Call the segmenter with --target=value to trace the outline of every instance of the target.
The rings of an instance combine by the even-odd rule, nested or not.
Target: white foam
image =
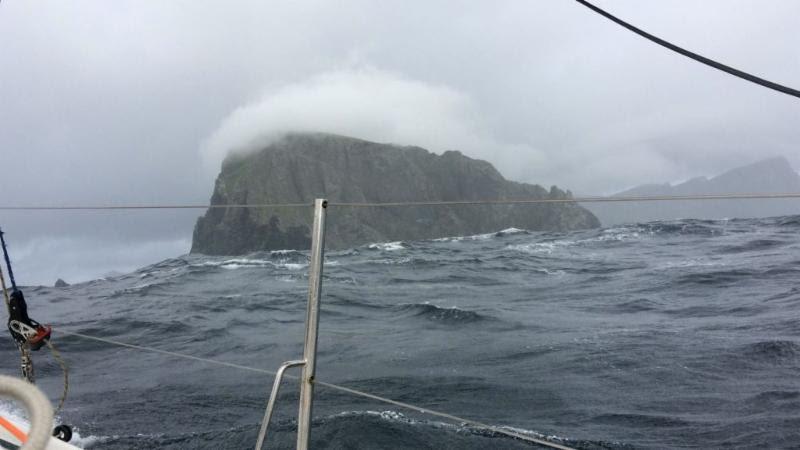
[[[370,249],[386,251],[395,251],[402,250],[406,248],[403,242],[399,241],[394,242],[378,243],[369,244],[368,248]]]
[[[411,262],[411,258],[407,257],[395,259],[370,259],[365,262],[377,264],[394,265],[401,265],[406,264]]]
[[[512,227],[495,232],[472,235],[464,236],[455,236],[432,239],[435,242],[458,242],[468,240],[476,241],[477,240],[488,240],[499,236],[506,235],[523,234],[528,233],[526,230]]]
[[[550,254],[558,248],[563,247],[567,247],[575,244],[575,241],[551,241],[549,242],[541,242],[524,244],[510,245],[506,248],[513,250],[533,254]]]
[[[18,406],[18,404],[5,399],[0,400],[0,415],[8,417],[13,421],[19,423],[27,423],[27,412],[23,409]]]
[[[258,259],[237,258],[229,259],[222,261],[205,261],[201,263],[191,265],[195,267],[226,267],[228,268],[233,267],[235,268],[247,266],[264,266],[274,264],[270,261]]]
[[[523,229],[521,229],[512,227],[500,231],[499,233],[506,234],[520,234],[527,233],[527,231]]]
[[[526,253],[535,254],[551,254],[559,249],[563,249],[575,246],[585,246],[594,244],[600,242],[637,240],[641,238],[640,229],[623,227],[604,230],[600,236],[585,239],[573,240],[558,240],[511,245],[507,246],[506,248]]]
[[[612,229],[604,230],[602,235],[596,238],[584,240],[583,242],[600,241],[621,241],[633,239],[638,239],[640,236],[640,230],[636,230],[628,228],[619,228],[617,229]]]
[[[307,267],[307,263],[298,263],[288,262],[288,259],[284,259],[276,262],[268,260],[259,259],[237,258],[220,261],[206,261],[192,266],[197,267],[219,267],[228,270],[234,270],[242,268],[275,267],[275,268],[293,270],[300,270]]]
[[[517,427],[505,426],[498,426],[497,428],[509,431],[516,433],[533,437],[546,440],[558,442],[566,442],[565,438],[555,435],[545,435],[541,433],[531,430],[521,428]]]
[[[87,448],[95,445],[96,444],[100,444],[114,438],[110,436],[98,436],[92,435],[82,436],[77,430],[73,429],[73,434],[71,439],[69,443],[75,446],[82,448]]]
[[[20,424],[24,430],[28,430],[28,425],[27,412],[16,405],[18,404],[4,400],[0,402],[0,416],[6,417],[16,424]],[[93,445],[107,441],[111,437],[90,435],[84,436],[80,434],[79,429],[73,427],[73,432],[70,444],[83,448],[89,447]],[[59,423],[58,417],[56,417],[54,422]]]
[[[297,252],[296,250],[286,249],[284,250],[276,250],[270,251],[270,254],[273,255],[287,255],[292,254]]]
[[[483,429],[479,427],[473,427],[466,424],[456,424],[438,421],[419,420],[408,417],[402,413],[390,410],[380,411],[367,410],[363,411],[346,411],[330,416],[332,418],[340,418],[364,416],[371,416],[387,421],[404,423],[410,425],[422,425],[442,429],[455,431]],[[499,425],[494,427],[497,429],[545,440],[556,442],[566,442],[565,438],[555,435],[547,435],[532,430],[516,427]]]
[[[226,260],[218,264],[224,267],[229,265],[244,266],[264,266],[268,265],[273,264],[271,261],[258,259],[252,259],[240,258],[238,259],[234,259]]]
[[[457,242],[466,241],[487,240],[495,237],[497,233],[485,233],[487,234],[482,234],[466,236],[458,236],[446,237],[434,239],[431,241],[440,242]]]
[[[436,304],[429,301],[425,301],[420,303],[401,303],[397,306],[405,307],[409,307],[413,308],[423,306],[433,306],[436,310],[441,312],[446,311],[450,311],[466,313],[474,313],[474,311],[466,310],[454,305],[455,306],[441,306]]]

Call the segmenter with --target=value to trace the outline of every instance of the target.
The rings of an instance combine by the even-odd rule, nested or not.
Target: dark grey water
[[[430,241],[380,244],[327,254],[317,378],[482,421],[555,436],[579,448],[798,448],[800,437],[800,217],[757,220],[663,222],[573,233],[535,233],[513,230],[488,235]],[[274,252],[231,258],[188,256],[167,260],[128,275],[59,289],[40,287],[25,290],[34,316],[78,332],[272,370],[285,360],[301,357],[307,283],[305,252]],[[272,377],[60,336],[56,330],[54,339],[72,368],[71,393],[61,419],[77,427],[81,442],[91,448],[246,449],[253,445]],[[320,388],[316,399],[313,448],[427,448],[431,449],[532,448],[525,443]],[[286,383],[273,426],[276,431],[270,449],[293,446],[296,382]],[[58,367],[42,352],[36,355],[40,385],[56,400],[61,384]],[[0,341],[5,373],[16,374],[17,354],[9,338]]]

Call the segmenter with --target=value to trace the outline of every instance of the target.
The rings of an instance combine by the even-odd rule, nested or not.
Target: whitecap
[[[577,246],[590,246],[597,243],[612,242],[620,242],[639,239],[641,237],[640,232],[631,228],[622,227],[604,230],[600,236],[585,239],[573,240],[557,240],[510,245],[505,248],[531,254],[551,254],[557,250]]]
[[[219,264],[223,267],[227,265],[250,266],[264,266],[273,264],[272,262],[267,260],[257,259],[237,258],[239,259],[231,259],[223,261],[223,262]]]
[[[512,250],[519,251],[524,253],[537,254],[550,254],[558,248],[563,247],[567,247],[575,244],[575,241],[550,241],[548,242],[540,242],[525,244],[510,245],[505,248]]]
[[[404,258],[391,259],[385,258],[387,259],[374,259],[366,260],[367,263],[381,264],[390,265],[401,265],[410,263],[412,260],[408,257],[402,257]]]
[[[524,234],[528,234],[527,230],[512,227],[495,232],[464,236],[454,236],[431,239],[435,242],[458,242],[468,240],[476,241],[479,240],[488,240],[497,237],[501,237],[509,235]]]
[[[428,426],[437,429],[449,430],[458,432],[466,431],[471,432],[487,429],[483,427],[475,427],[465,423],[458,424],[436,421],[415,419],[407,416],[400,412],[389,410],[381,411],[365,410],[363,411],[346,411],[329,416],[325,419],[338,418],[359,417],[375,417],[386,421],[403,423],[414,426]],[[532,430],[515,427],[501,425],[492,427],[497,430],[501,430],[548,441],[562,443],[568,442],[568,439],[555,435],[547,435]]]
[[[499,234],[506,235],[513,234],[526,234],[527,230],[512,227],[500,231],[495,234]]]
[[[288,255],[293,254],[299,252],[297,250],[285,249],[283,250],[276,250],[270,251],[271,256],[272,255]]]
[[[276,262],[274,261],[259,259],[235,258],[222,261],[206,261],[192,266],[197,267],[219,267],[228,270],[233,270],[244,268],[273,267],[278,269],[299,270],[307,267],[307,263],[296,263],[287,258]]]
[[[83,436],[75,429],[73,429],[73,434],[71,439],[69,443],[80,448],[86,448],[94,446],[96,444],[100,444],[115,438],[118,438],[118,436],[101,436],[91,435]]]
[[[432,239],[432,241],[437,242],[455,242],[468,241],[487,240],[494,237],[499,233],[484,233],[486,234],[481,234],[465,236],[455,236],[447,237]]]
[[[394,251],[406,249],[406,245],[401,241],[394,241],[396,242],[377,243],[373,243],[368,245],[368,249],[387,251]]]

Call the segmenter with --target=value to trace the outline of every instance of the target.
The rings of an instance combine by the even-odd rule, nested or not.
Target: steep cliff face
[[[262,204],[311,203],[314,198],[326,198],[332,202],[392,202],[551,198],[567,198],[570,194],[553,187],[549,191],[539,186],[507,181],[487,162],[469,158],[453,150],[438,156],[418,147],[401,147],[328,134],[291,134],[256,153],[229,157],[224,163],[211,200],[212,204]],[[566,230],[597,227],[600,223],[592,214],[578,205],[554,203],[522,205],[467,205],[357,208],[341,206],[329,208],[326,235],[326,246],[331,249],[347,248],[371,242],[424,239],[491,232],[510,227],[538,230]],[[291,249],[308,249],[310,241],[311,209],[283,207],[279,208],[211,208],[195,225],[192,252],[232,255],[262,250]]]

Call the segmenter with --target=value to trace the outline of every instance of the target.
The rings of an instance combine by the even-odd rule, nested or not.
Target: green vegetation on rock
[[[518,199],[568,199],[572,195],[553,186],[549,191],[540,186],[508,181],[488,162],[469,158],[456,151],[449,151],[439,156],[421,148],[381,144],[343,136],[305,133],[288,135],[255,153],[231,156],[224,162],[211,199],[212,205],[311,203],[314,198],[326,198],[332,202],[361,203]],[[567,230],[598,227],[600,223],[591,213],[578,205],[566,203],[544,204],[416,206],[359,208],[345,207],[330,207],[325,245],[330,249],[342,249],[374,242],[426,239],[487,233],[513,227],[531,230]],[[311,208],[212,208],[196,223],[191,251],[198,253],[232,255],[264,250],[291,249],[307,249],[310,244]]]

